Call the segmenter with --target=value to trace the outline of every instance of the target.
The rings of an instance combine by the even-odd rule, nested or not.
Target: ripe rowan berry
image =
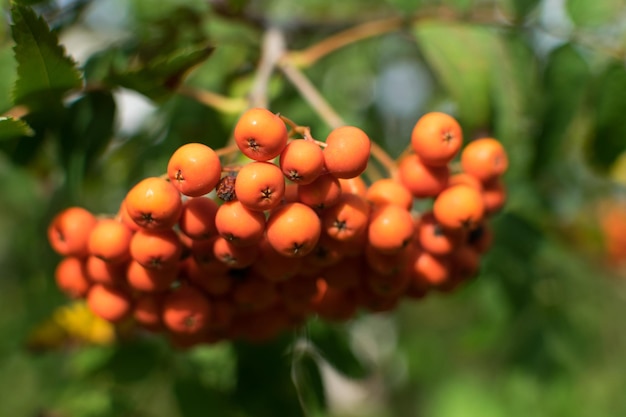
[[[158,269],[163,268],[169,265],[177,264],[180,259],[182,251],[182,245],[176,232],[170,229],[168,230],[141,230],[135,233],[130,242],[130,251],[131,257],[144,267],[149,268]]]
[[[259,311],[269,307],[277,300],[278,296],[274,283],[268,281],[253,273],[247,275],[243,280],[237,281],[232,291],[232,299],[238,312],[248,312]]]
[[[334,239],[346,241],[351,240],[359,235],[363,231],[367,229],[370,211],[370,207],[368,203],[364,198],[354,194],[346,194],[341,196],[337,203],[323,212],[322,217],[322,227],[326,234]]]
[[[411,135],[411,146],[420,159],[425,165],[441,167],[445,166],[454,158],[461,148],[463,140],[463,136],[461,128],[456,119],[449,115],[439,112],[431,112],[424,115],[416,122]]]
[[[132,231],[121,222],[113,219],[102,219],[96,225],[90,234],[88,244],[89,252],[93,255],[107,262],[114,263],[124,262],[130,258],[129,250],[131,238],[133,237]]]
[[[507,196],[506,188],[500,178],[496,177],[496,178],[485,183],[482,192],[486,215],[492,215],[500,211],[504,206],[506,202]]]
[[[178,223],[181,232],[192,239],[206,239],[213,235],[217,234],[217,230],[215,224],[215,218],[218,207],[218,203],[207,197],[197,197],[185,200],[183,204],[181,214]]]
[[[331,174],[325,174],[320,176],[314,181],[308,184],[298,185],[298,201],[315,209],[321,210],[332,206],[337,203],[341,195],[341,188],[339,180]]]
[[[69,256],[62,259],[56,266],[54,274],[56,284],[61,291],[71,298],[81,298],[85,296],[92,284],[86,273],[84,259],[72,256]]]
[[[130,296],[127,292],[120,288],[108,286],[101,284],[94,284],[89,290],[86,297],[87,304],[91,311],[97,316],[111,322],[118,322],[124,319],[130,315],[132,311],[132,300]]]
[[[215,216],[215,225],[219,235],[231,243],[236,246],[249,246],[257,244],[262,238],[265,230],[266,219],[264,213],[259,211],[255,211],[248,208],[239,200],[232,201],[223,203],[219,208]]]
[[[322,172],[324,168],[324,154],[319,145],[312,141],[308,140],[295,140],[287,144],[287,145],[280,155],[279,164],[284,176],[291,181],[297,184],[308,184],[315,180]]]
[[[136,260],[130,262],[127,269],[126,276],[127,282],[129,286],[136,290],[144,292],[162,292],[170,289],[173,283],[177,280],[178,266],[176,263],[164,265],[159,268],[146,267]]]
[[[183,194],[187,196],[196,197],[201,196],[210,192],[215,188],[221,176],[222,167],[219,157],[213,149],[206,145],[199,143],[187,143],[178,148],[171,156],[167,168],[167,174],[172,184]]]
[[[419,244],[422,249],[434,255],[441,256],[450,254],[457,248],[463,244],[466,237],[466,231],[462,229],[447,229],[438,224],[431,210],[423,214],[417,232]]]
[[[337,178],[352,178],[360,175],[365,171],[369,159],[371,147],[371,142],[365,131],[353,126],[342,126],[332,130],[326,139],[326,146],[323,152],[326,170]]]
[[[285,180],[281,170],[275,165],[269,162],[252,162],[242,167],[238,173],[235,184],[235,193],[238,200],[246,207],[251,210],[262,211],[272,209],[280,204],[284,194],[285,188]]]
[[[213,243],[213,253],[216,259],[228,266],[229,268],[240,269],[245,268],[251,265],[255,260],[258,254],[258,250],[256,246],[240,247],[234,245],[222,236],[218,236]]]
[[[365,269],[362,257],[344,257],[335,264],[326,268],[321,271],[320,276],[323,277],[329,287],[340,289],[354,288],[358,286]]]
[[[298,273],[303,263],[302,257],[287,257],[275,250],[265,237],[259,242],[258,247],[259,253],[256,260],[252,266],[252,270],[263,278],[271,282],[281,282],[290,279]]]
[[[243,113],[237,122],[233,133],[235,142],[244,155],[256,161],[268,161],[274,158],[280,154],[286,146],[288,138],[288,133],[285,124],[279,116],[263,108],[252,108]]]
[[[493,138],[481,138],[468,143],[461,153],[461,164],[463,171],[477,178],[482,182],[487,182],[503,175],[508,168],[509,162],[507,154],[500,142]]]
[[[371,246],[381,252],[386,253],[394,253],[399,251],[406,247],[411,241],[415,231],[413,218],[410,212],[404,208],[393,204],[388,204],[374,209],[368,227],[368,241]]]
[[[289,257],[303,257],[313,250],[319,239],[321,232],[321,225],[320,220],[315,212],[309,206],[296,202],[283,205],[274,210],[270,215],[267,222],[266,233],[267,239],[270,245],[279,253]]]
[[[188,281],[211,296],[223,296],[231,292],[234,280],[228,275],[228,267],[223,263],[216,260],[223,268],[220,270],[216,268],[210,271],[205,270],[203,266],[196,261],[192,256],[184,261],[185,276]]]
[[[162,319],[164,324],[167,329],[174,333],[191,334],[198,334],[207,328],[211,318],[211,305],[209,300],[197,289],[189,285],[187,286],[182,286],[166,295],[163,301],[162,308]]]
[[[433,213],[435,218],[439,224],[446,228],[453,229],[457,229],[461,228],[469,230],[473,229],[482,219],[484,214],[484,204],[482,194],[474,188],[466,185],[456,185],[441,192],[434,201],[433,208]]]
[[[400,182],[417,198],[433,197],[437,195],[446,188],[450,174],[448,166],[441,166],[434,167],[425,165],[416,154],[411,154],[402,158],[399,163],[398,172]]]
[[[367,190],[367,186],[365,182],[360,176],[345,179],[343,178],[339,178],[340,187],[342,193],[346,193],[355,194],[365,197]]]
[[[92,254],[91,256],[87,257],[85,263],[85,268],[87,275],[92,282],[99,283],[111,286],[120,286],[124,281],[127,266],[126,262],[114,263],[108,262]]]
[[[97,220],[93,214],[84,208],[78,207],[71,207],[62,211],[55,216],[48,227],[47,232],[49,242],[54,251],[63,256],[74,256],[83,257],[88,255],[88,244],[89,236],[92,230],[97,225]]]
[[[383,178],[373,182],[367,190],[365,197],[369,202],[375,206],[378,206],[388,204],[394,204],[404,208],[410,211],[413,204],[413,196],[410,190],[402,183],[389,178]]]
[[[141,228],[156,230],[162,230],[172,228],[178,222],[182,208],[182,203],[179,191],[167,180],[157,177],[148,177],[138,183],[130,189],[125,198],[125,203],[128,214]]]
[[[416,250],[409,260],[408,271],[413,282],[417,282],[428,287],[433,287],[441,285],[449,279],[451,267],[449,259],[445,257],[438,257],[422,250]]]
[[[163,295],[159,294],[142,294],[135,299],[133,310],[133,317],[136,322],[145,329],[152,331],[158,331],[162,329],[163,325],[161,317],[162,311]]]

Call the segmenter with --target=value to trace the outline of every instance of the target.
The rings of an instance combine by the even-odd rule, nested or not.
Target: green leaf
[[[554,158],[559,158],[567,144],[566,135],[582,105],[588,89],[591,78],[589,65],[571,44],[566,44],[554,50],[548,58],[547,66],[544,72],[543,88],[546,106],[543,113],[543,122],[541,131],[537,137],[536,144],[535,158],[533,162],[533,172],[538,173],[546,170],[553,166]]]
[[[33,136],[34,132],[32,129],[25,121],[8,117],[0,117],[0,140],[10,139],[22,136]]]
[[[339,372],[351,378],[358,379],[364,378],[368,375],[368,371],[361,362],[355,355],[350,346],[346,329],[344,328],[326,324],[316,321],[311,321],[309,325],[309,334],[310,340],[323,358]]]
[[[626,107],[626,70],[621,62],[610,66],[601,77],[595,89],[597,95],[593,104],[596,116],[592,134],[587,144],[587,156],[592,166],[603,172],[609,170],[622,152],[626,151],[626,125],[624,121],[624,114]]]
[[[206,45],[200,45],[178,50],[164,57],[158,57],[136,68],[121,69],[112,67],[105,81],[109,84],[122,86],[136,91],[156,101],[161,101],[169,97],[183,80],[190,70],[207,59],[213,51],[213,47]]]
[[[303,349],[296,349],[292,363],[292,378],[305,413],[310,416],[318,416],[325,414],[327,406],[324,385],[315,353],[305,348]]]
[[[600,26],[616,20],[626,9],[626,3],[622,0],[601,0],[597,1],[583,0],[567,0],[566,5],[567,12],[575,24],[583,26]]]
[[[497,2],[500,6],[506,15],[510,16],[514,20],[522,20],[540,4],[540,0],[498,0]]]
[[[16,60],[18,64],[17,71],[18,78],[14,88],[14,103],[29,106],[31,110],[44,109],[49,105],[59,100],[66,91],[80,87],[82,82],[80,73],[77,69],[74,60],[67,55],[65,50],[59,43],[57,35],[52,32],[42,17],[36,15],[31,8],[14,4],[11,9],[13,22],[12,33],[15,44],[14,51]]]
[[[533,60],[532,53],[520,38],[501,35],[493,38],[490,49],[489,59],[491,84],[490,91],[493,109],[492,129],[490,133],[503,143],[509,155],[510,164],[507,177],[519,178],[525,176],[529,165],[532,161],[533,149],[528,138],[532,131],[530,123],[534,119],[532,112],[536,110],[531,104],[533,103],[531,94],[536,91],[537,81],[535,77],[537,70]]]
[[[439,81],[457,105],[458,117],[463,120],[466,129],[470,130],[486,126],[490,119],[490,77],[489,58],[490,52],[494,46],[494,34],[481,27],[455,23],[446,23],[430,21],[415,24],[414,33],[418,43],[428,63]]]

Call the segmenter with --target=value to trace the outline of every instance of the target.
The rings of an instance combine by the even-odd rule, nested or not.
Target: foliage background
[[[624,241],[626,164],[626,4],[621,0],[345,0],[341,1],[235,0],[73,0],[29,1],[21,9],[3,1],[6,18],[0,22],[0,111],[13,119],[0,119],[0,366],[0,416],[269,416],[273,415],[350,416],[626,416],[626,358]],[[226,144],[238,112],[255,83],[266,28],[280,28],[290,51],[300,51],[333,34],[363,22],[392,17],[407,18],[402,28],[354,42],[300,68],[345,121],[361,127],[395,158],[407,145],[411,128],[421,114],[435,109],[450,112],[461,121],[467,138],[493,134],[505,144],[512,161],[506,180],[509,191],[508,206],[494,219],[495,245],[483,260],[480,277],[453,294],[432,294],[422,301],[404,303],[394,313],[363,316],[345,324],[329,325],[313,321],[308,328],[261,347],[226,343],[184,351],[173,350],[160,338],[141,338],[105,345],[78,343],[32,348],[32,332],[68,302],[54,286],[52,274],[59,259],[48,246],[44,231],[54,213],[74,203],[100,213],[115,213],[126,191],[142,177],[163,173],[170,153],[183,143],[200,140],[216,148]],[[279,70],[268,79],[268,105],[324,137],[330,130],[322,115],[314,110]],[[210,91],[230,98],[216,107],[198,98],[197,91]],[[80,68],[77,73],[56,48],[56,35]],[[38,71],[40,62],[48,63],[48,77]],[[306,339],[320,350],[300,348]],[[53,34],[35,16],[44,16]]]

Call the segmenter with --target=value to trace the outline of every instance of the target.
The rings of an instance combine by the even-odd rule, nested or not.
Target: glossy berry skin
[[[463,150],[461,154],[461,164],[464,171],[485,183],[501,176],[507,171],[509,163],[507,154],[500,142],[493,138],[480,138],[469,143]]]
[[[331,131],[326,140],[326,147],[323,152],[327,171],[336,177],[346,179],[358,176],[364,172],[369,159],[371,147],[371,142],[365,131],[353,126],[342,126]]]
[[[279,207],[271,213],[267,223],[266,234],[268,242],[276,251],[285,256],[292,257],[301,257],[305,256],[313,250],[319,239],[321,232],[321,223],[316,213],[309,207],[301,203],[289,203]]]
[[[473,187],[465,185],[458,185],[448,188],[438,195],[433,204],[433,213],[435,218],[439,224],[446,228],[453,229],[463,229],[470,230],[476,227],[483,218],[485,212],[485,208],[482,194]]]
[[[201,196],[210,192],[215,188],[221,176],[221,162],[216,152],[208,146],[200,143],[189,143],[182,146],[175,151],[170,158],[167,168],[167,172],[171,183],[183,194],[187,196],[196,197]]]
[[[235,142],[244,155],[256,161],[268,161],[278,156],[286,146],[288,138],[288,133],[285,124],[279,116],[263,108],[253,108],[246,111],[237,122],[233,133]]]
[[[179,191],[168,181],[162,178],[156,177],[148,177],[138,183],[130,189],[125,198],[125,207],[130,218],[141,228],[155,230],[163,230],[171,228],[178,222],[182,209],[182,203]]]
[[[411,146],[415,152],[426,165],[439,167],[447,165],[456,155],[461,148],[463,140],[463,136],[461,128],[458,122],[453,117],[441,112],[430,112],[421,117],[414,126],[411,137]]]
[[[96,225],[98,221],[92,213],[85,209],[80,207],[71,207],[62,211],[55,216],[48,227],[47,232],[49,242],[54,251],[63,256],[76,256],[83,257],[88,254],[88,242],[91,231]]]
[[[235,193],[239,201],[248,209],[258,211],[270,210],[279,205],[283,197],[285,190],[285,179],[279,167],[269,162],[252,162],[242,167],[237,175],[235,186]]]
[[[324,153],[318,144],[313,141],[307,140],[294,140],[287,145],[280,155],[279,163],[284,176],[291,181],[297,184],[308,184],[312,182],[321,175],[324,168]]]

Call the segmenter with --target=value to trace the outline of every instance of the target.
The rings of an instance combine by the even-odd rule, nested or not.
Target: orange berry
[[[446,188],[449,176],[449,169],[447,166],[433,167],[425,165],[416,154],[411,154],[401,158],[398,169],[399,179],[402,184],[417,198],[433,197],[437,195]]]
[[[192,239],[206,239],[213,235],[217,234],[217,230],[215,226],[215,216],[218,209],[218,204],[210,198],[205,197],[189,198],[182,204],[182,211],[178,223],[181,232]]]
[[[242,167],[237,174],[235,185],[235,193],[239,201],[246,207],[251,210],[262,211],[272,209],[280,204],[285,191],[285,180],[280,168],[269,162],[252,162]]]
[[[362,197],[352,194],[346,194],[341,196],[337,203],[323,212],[322,217],[322,227],[327,235],[337,240],[347,241],[357,237],[363,231],[367,228],[369,219],[370,207],[367,201]]]
[[[419,227],[417,230],[418,240],[421,248],[430,253],[438,256],[447,255],[451,253],[462,244],[466,235],[464,230],[460,229],[447,229],[442,227],[435,218],[432,212],[423,213]]]
[[[454,158],[461,148],[463,140],[462,130],[456,119],[449,115],[439,112],[431,112],[424,115],[418,120],[413,129],[411,136],[411,144],[413,149],[425,165],[441,167],[446,165]]]
[[[448,259],[446,258],[436,256],[424,251],[417,250],[414,253],[409,262],[409,272],[412,280],[428,287],[437,286],[441,285],[449,279],[451,267]]]
[[[111,322],[118,322],[124,319],[130,315],[132,311],[132,301],[130,295],[122,289],[101,284],[94,284],[87,293],[86,302],[91,311],[97,316]]]
[[[163,296],[159,294],[141,294],[135,301],[133,311],[133,317],[136,322],[144,328],[153,331],[161,330],[163,326],[162,319],[161,321]]]
[[[279,207],[271,213],[268,219],[266,230],[266,234],[268,242],[276,251],[285,256],[290,257],[303,257],[313,250],[319,239],[321,232],[321,223],[316,213],[308,206],[304,204],[295,202],[297,203],[289,203]]]
[[[315,180],[322,172],[324,168],[324,154],[319,145],[312,141],[306,140],[294,140],[287,145],[280,155],[279,163],[282,171],[285,177],[296,184],[308,184]]]
[[[223,299],[217,299],[212,302],[211,319],[208,326],[212,329],[226,329],[230,327],[232,321],[235,314],[235,308],[231,300]]]
[[[485,209],[485,213],[488,215],[492,215],[500,211],[506,203],[507,195],[506,189],[504,183],[498,178],[497,178],[484,184],[482,192]]]
[[[131,261],[127,269],[126,278],[129,285],[134,289],[144,292],[160,292],[168,290],[176,280],[178,271],[178,264],[170,264],[157,268],[148,268],[136,261]]]
[[[364,271],[362,260],[360,257],[347,257],[341,259],[339,262],[322,270],[320,275],[323,277],[329,287],[340,289],[354,288],[358,286]]]
[[[263,108],[252,108],[243,113],[237,122],[233,133],[235,142],[243,154],[252,159],[258,161],[267,161],[273,159],[281,153],[287,144],[288,134],[285,124],[279,116]]]
[[[311,301],[316,296],[318,291],[317,282],[317,277],[311,277],[297,276],[279,284],[278,289],[279,297],[289,312],[296,314],[308,314],[311,310]]]
[[[100,258],[107,262],[114,263],[124,262],[130,258],[129,252],[130,242],[133,235],[132,231],[122,223],[113,219],[101,219],[93,229],[89,237],[88,247],[91,254]]]
[[[300,202],[316,209],[322,209],[333,206],[339,199],[341,195],[341,188],[339,180],[331,174],[320,175],[314,182],[308,184],[298,185],[298,199]]]
[[[206,329],[211,318],[211,305],[208,299],[197,289],[191,286],[183,286],[170,293],[164,298],[162,308],[162,319],[164,324],[167,329],[174,333],[191,334],[197,334]]]
[[[205,273],[212,274],[225,274],[228,270],[228,266],[216,257],[214,250],[214,246],[215,242],[219,236],[214,236],[209,239],[193,241],[191,248],[191,256]]]
[[[368,228],[368,241],[371,246],[381,252],[386,253],[394,253],[399,251],[406,247],[411,241],[415,231],[413,218],[410,212],[404,208],[393,204],[388,204],[383,206],[375,208],[371,217]]]
[[[346,179],[342,178],[339,178],[340,187],[342,193],[356,194],[360,196],[365,198],[367,190],[367,186],[364,181],[360,176]]]
[[[480,180],[473,176],[466,173],[462,172],[450,176],[447,186],[448,188],[457,185],[461,185],[461,184],[470,186],[480,191],[483,191],[483,186]]]
[[[213,149],[206,145],[199,143],[188,143],[178,148],[171,156],[167,168],[167,173],[170,181],[182,194],[193,197],[197,197],[211,192],[216,186],[221,176],[221,163],[218,155]]]
[[[386,297],[397,297],[404,293],[410,284],[410,274],[405,270],[392,274],[382,274],[373,270],[369,270],[365,276],[365,281],[368,289],[373,293],[379,296]]]
[[[116,219],[128,227],[132,231],[134,232],[142,228],[130,217],[126,208],[126,200],[124,199],[121,203],[117,214]]]
[[[131,257],[146,268],[160,269],[170,265],[177,264],[180,259],[182,251],[182,245],[177,233],[171,229],[158,231],[150,230],[141,230],[135,233],[130,243],[130,251]]]
[[[493,138],[481,138],[470,142],[463,150],[461,154],[461,163],[463,171],[477,178],[482,182],[486,182],[495,178],[502,176],[508,168],[509,163],[507,154],[500,142]]]
[[[277,300],[278,296],[274,283],[265,280],[255,274],[250,274],[241,280],[237,282],[232,292],[232,299],[238,311],[245,312],[259,311],[269,307]]]
[[[296,275],[299,271],[302,265],[302,257],[287,257],[275,250],[266,238],[259,242],[258,247],[259,253],[257,258],[252,267],[253,271],[263,278],[271,282],[279,282],[284,281]]]
[[[250,246],[256,244],[262,239],[265,229],[266,218],[263,212],[248,209],[243,203],[237,200],[223,203],[219,208],[215,216],[215,225],[219,235],[223,237],[235,246]]]
[[[451,272],[452,277],[456,280],[465,280],[474,276],[478,273],[480,266],[480,254],[476,249],[468,245],[463,245],[456,249],[450,258]]]
[[[113,286],[118,286],[124,282],[126,266],[127,266],[125,262],[117,263],[110,263],[94,255],[90,255],[86,260],[85,267],[87,275],[92,282]]]
[[[412,248],[410,245],[399,251],[391,253],[382,252],[368,243],[365,248],[364,255],[365,260],[370,269],[375,272],[382,275],[388,275],[397,274],[402,271],[406,259]]]
[[[148,177],[132,187],[125,197],[125,203],[128,214],[132,220],[142,228],[154,230],[162,230],[172,228],[178,221],[182,208],[182,203],[179,192],[172,183],[164,179],[157,177]]]
[[[326,146],[323,152],[327,172],[338,178],[351,178],[356,177],[365,171],[370,156],[371,142],[366,133],[362,130],[353,126],[342,126],[332,130],[326,139]]]
[[[458,185],[447,189],[440,193],[434,202],[433,209],[433,213],[435,218],[439,224],[446,228],[453,229],[473,229],[482,219],[484,215],[484,204],[482,194],[474,188],[466,185]]]
[[[404,208],[407,210],[411,210],[413,203],[413,196],[410,190],[402,183],[392,179],[384,178],[375,181],[372,183],[366,193],[365,198],[373,205],[378,206],[388,204],[394,204]]]
[[[88,255],[88,242],[90,233],[97,223],[95,216],[86,209],[79,207],[70,207],[57,214],[52,220],[47,230],[48,239],[50,244],[54,251],[63,256],[74,256],[83,257]]]
[[[186,259],[184,265],[186,278],[195,285],[211,296],[222,296],[229,293],[232,289],[234,280],[228,274],[228,268],[222,263],[218,261],[221,265],[225,267],[223,270],[211,271],[206,271],[193,257]]]
[[[213,251],[215,258],[231,268],[238,269],[245,268],[253,264],[257,256],[258,251],[256,246],[242,247],[236,246],[221,236],[218,236],[213,243]]]
[[[86,273],[84,260],[78,257],[70,256],[61,260],[56,267],[54,275],[56,284],[60,290],[70,298],[81,298],[86,295],[91,285],[91,282]]]
[[[338,289],[331,287],[322,279],[318,279],[318,285],[322,290],[320,293],[320,297],[313,302],[314,311],[323,319],[333,322],[340,322],[347,321],[355,315],[358,307],[356,293],[353,288],[347,289]]]

